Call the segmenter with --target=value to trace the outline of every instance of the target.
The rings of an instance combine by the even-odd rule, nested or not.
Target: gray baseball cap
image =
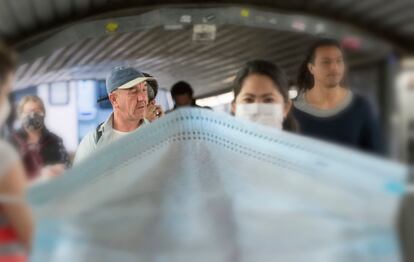
[[[142,72],[139,71],[134,68],[128,67],[115,67],[112,71],[110,76],[106,79],[106,90],[108,94],[107,96],[99,98],[97,102],[99,103],[104,101],[109,100],[109,94],[114,91],[118,89],[119,89],[119,87],[115,87],[119,84],[115,84],[114,78],[111,78],[112,76],[117,77],[116,74],[121,74],[118,72],[119,73],[114,73],[114,71],[118,71],[129,72],[128,75],[135,76],[138,78],[131,77],[131,79],[137,79],[141,80],[136,83],[140,83],[143,81],[147,81],[148,89],[148,98],[150,101],[154,99],[157,95],[158,91],[158,83],[156,79],[152,76],[149,74]],[[125,85],[125,84],[121,83],[124,81],[119,81],[120,86]],[[129,81],[126,82],[126,86],[129,86]],[[107,84],[109,83],[107,82],[112,82],[111,86]],[[132,87],[137,84],[133,84],[135,85],[131,85],[131,88]],[[146,79],[142,80],[142,78],[143,77]],[[120,73],[123,74],[127,74],[125,73]],[[127,71],[122,71],[125,70]]]
[[[141,72],[131,67],[120,66],[113,68],[110,74],[106,80],[106,87],[108,95],[114,91],[118,89],[128,89],[133,87],[136,85],[145,81],[152,81],[156,80],[152,77],[147,77]]]

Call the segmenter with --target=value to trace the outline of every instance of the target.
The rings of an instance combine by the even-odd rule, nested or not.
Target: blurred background
[[[285,69],[291,79],[291,98],[296,96],[296,88],[294,82],[299,67],[310,44],[317,38],[328,37],[339,40],[346,50],[349,64],[349,80],[352,90],[367,97],[380,118],[387,148],[387,157],[405,163],[414,163],[414,72],[414,1],[410,0],[334,0],[183,1],[109,0],[2,0],[0,4],[0,37],[19,51],[19,66],[11,99],[15,105],[22,96],[37,95],[44,101],[46,109],[46,124],[50,130],[60,136],[69,152],[73,154],[82,138],[107,118],[111,111],[110,102],[97,103],[97,99],[106,95],[105,78],[111,68],[117,65],[131,65],[156,77],[161,87],[157,100],[167,111],[174,106],[168,89],[176,82],[183,79],[192,85],[198,105],[211,107],[216,111],[228,113],[233,96],[231,86],[236,73],[246,61],[254,59],[265,59],[273,61]],[[18,128],[20,124],[15,115],[9,121],[9,128]]]

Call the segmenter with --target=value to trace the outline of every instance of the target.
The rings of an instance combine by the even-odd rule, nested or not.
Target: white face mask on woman
[[[4,127],[3,126],[7,120],[9,116],[11,111],[11,107],[10,103],[7,98],[2,104],[0,107],[0,127]]]
[[[237,104],[235,114],[235,116],[260,124],[268,126],[275,128],[282,129],[283,125],[284,115],[284,108],[282,104],[278,104],[272,103],[273,104],[257,103],[252,103],[248,104]]]

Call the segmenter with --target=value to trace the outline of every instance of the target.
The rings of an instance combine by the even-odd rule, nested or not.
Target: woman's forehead
[[[276,89],[275,91],[269,92],[247,92],[243,93],[243,96],[250,96],[261,97],[278,96],[280,95],[278,91]]]
[[[258,77],[255,77],[251,78],[247,78],[244,82],[240,93],[243,94],[259,95],[261,96],[266,94],[273,95],[280,93],[277,86],[275,84],[271,79],[267,77],[263,78]]]
[[[326,46],[328,47],[319,47],[319,48],[315,50],[315,59],[338,59],[343,58],[343,54],[341,50],[339,48],[330,46]]]
[[[40,104],[33,101],[29,101],[24,104],[23,109],[25,111],[29,111],[38,110],[42,111],[42,108]]]

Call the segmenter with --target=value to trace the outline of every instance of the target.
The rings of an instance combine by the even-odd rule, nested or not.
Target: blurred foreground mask
[[[64,175],[49,183],[32,188],[29,195],[38,223],[31,261],[47,262],[98,261],[172,261],[176,262],[247,261],[257,262],[264,261],[399,261],[397,239],[394,224],[397,207],[402,194],[406,171],[405,167],[350,150],[263,126],[249,125],[233,117],[199,109],[180,109],[104,148]]]

